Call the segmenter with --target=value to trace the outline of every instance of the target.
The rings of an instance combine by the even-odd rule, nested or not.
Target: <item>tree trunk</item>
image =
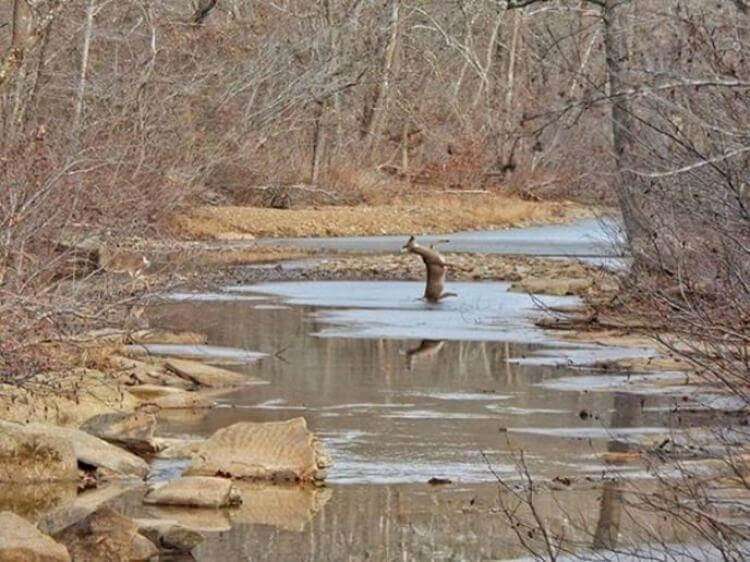
[[[504,12],[499,10],[494,22],[491,34],[487,46],[483,71],[485,79],[480,84],[475,95],[472,105],[473,109],[477,107],[485,90],[490,94],[491,82],[490,75],[496,51],[500,32],[502,25]]]
[[[498,148],[495,165],[498,170],[512,170],[514,166],[513,162],[516,142],[511,140],[511,131],[514,125],[513,113],[516,73],[516,64],[518,55],[520,27],[522,23],[523,13],[514,12],[510,42],[508,46],[508,57],[506,71],[504,93],[504,116],[500,134],[501,144]]]
[[[321,165],[325,148],[325,141],[323,125],[324,102],[319,102],[314,120],[311,166],[310,177],[310,181],[312,185],[317,185],[319,178]]]
[[[332,65],[337,69],[340,64],[340,32],[339,27],[336,23],[330,0],[325,0],[324,3],[326,25],[328,29],[330,46],[332,54]],[[341,92],[337,90],[333,95],[333,107],[335,119],[335,131],[333,137],[333,142],[329,143],[328,152],[328,161],[336,155],[332,154],[339,151],[342,145],[344,136],[343,129]]]
[[[402,173],[408,177],[409,158],[409,122],[405,120],[402,127],[401,142],[401,169]]]
[[[46,62],[50,33],[49,29],[44,29],[38,56],[30,81],[28,97],[22,108],[19,118],[19,121],[24,127],[28,119],[29,110],[33,111],[35,105],[38,97],[40,85]]]
[[[616,166],[615,187],[623,219],[625,232],[634,260],[634,265],[638,265],[646,244],[649,242],[648,229],[640,209],[637,193],[638,179],[633,172],[632,160],[635,140],[635,131],[628,98],[621,94],[627,89],[628,83],[626,74],[629,54],[625,21],[628,4],[618,0],[604,0],[602,11],[609,93],[611,97],[611,111],[613,143]]]
[[[31,36],[33,28],[33,14],[29,5],[28,0],[15,0],[13,8],[12,33],[11,38],[11,49],[21,49]]]
[[[69,0],[60,0],[55,4],[43,15],[36,20],[30,7],[28,0],[15,0],[13,11],[13,23],[11,45],[0,61],[0,91],[18,69],[23,61],[25,54],[36,46],[53,20],[63,9],[69,5]]]
[[[33,14],[27,0],[15,0],[12,14],[11,43],[7,53],[0,66],[0,85],[9,79],[11,75],[22,69],[26,47],[29,42],[33,32]],[[14,136],[18,116],[21,106],[21,100],[24,84],[22,80],[17,80],[13,93],[6,93],[3,97],[1,107],[3,127],[2,131],[3,141]]]
[[[27,0],[15,0],[13,7],[11,39],[11,44],[9,49],[0,66],[0,85],[7,81],[16,70],[21,66],[26,51],[32,41],[34,24],[32,11]]]
[[[383,49],[381,66],[379,78],[375,84],[365,106],[362,122],[361,134],[363,138],[373,135],[377,132],[388,99],[391,77],[391,72],[396,50],[398,33],[398,28],[401,0],[391,0],[388,30],[388,36]]]
[[[518,45],[519,30],[522,18],[522,14],[518,13],[514,13],[514,17],[512,34],[509,55],[506,80],[505,105],[505,133],[509,134],[512,121],[514,89],[515,83],[515,73]]]
[[[93,21],[95,9],[95,0],[88,0],[86,6],[83,43],[79,71],[78,83],[76,93],[73,123],[73,132],[75,136],[75,144],[78,145],[80,138],[80,132],[83,122],[84,103],[91,39],[93,28]]]

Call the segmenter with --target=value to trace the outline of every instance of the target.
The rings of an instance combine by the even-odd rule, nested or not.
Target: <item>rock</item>
[[[145,484],[141,483],[115,482],[92,490],[88,490],[80,494],[71,501],[55,509],[49,511],[39,518],[38,527],[42,532],[52,535],[57,534],[87,517],[106,506],[114,508],[116,504],[131,504],[140,503],[146,488]]]
[[[439,477],[433,477],[429,479],[427,483],[431,485],[446,485],[454,483],[451,479]]]
[[[243,364],[249,364],[264,358],[267,354],[260,352],[231,347],[196,344],[138,344],[125,346],[121,351],[126,356],[138,359],[145,357],[175,357],[206,361],[214,363]]]
[[[210,408],[216,404],[205,396],[199,393],[155,385],[139,385],[131,388],[131,392],[141,400],[144,404],[152,404],[163,409],[189,409]]]
[[[186,392],[182,389],[177,389],[166,386],[153,384],[143,384],[139,385],[136,385],[130,388],[131,393],[142,402],[151,402],[160,398],[172,395],[177,395]]]
[[[133,541],[131,545],[131,556],[130,560],[137,561],[144,561],[151,560],[159,554],[158,548],[154,545],[154,543],[144,536],[139,533],[133,537]]]
[[[11,511],[31,521],[36,521],[45,514],[70,504],[76,499],[78,491],[78,480],[66,480],[65,481],[43,482],[37,481],[23,484],[15,483],[0,483],[0,509]],[[40,528],[44,532],[49,532]]]
[[[179,478],[149,492],[144,499],[144,503],[149,504],[218,508],[239,505],[242,500],[230,480],[223,478],[194,476]]]
[[[89,330],[75,335],[69,338],[72,342],[84,347],[89,347],[107,345],[122,345],[126,339],[126,333],[123,329],[109,328],[98,328],[100,329]]]
[[[120,413],[102,414],[89,419],[81,426],[82,430],[102,439],[140,455],[155,453],[157,449],[153,439],[157,420],[154,414],[141,411],[133,413]]]
[[[56,425],[77,426],[95,415],[118,411],[133,411],[139,404],[138,400],[128,392],[123,390],[118,382],[111,377],[99,371],[88,369],[75,369],[70,371],[50,373],[37,377],[34,382],[36,386],[24,389],[9,385],[0,385],[0,409],[3,413],[3,419],[23,423],[34,421],[48,422]]]
[[[128,343],[137,344],[147,344],[151,343],[168,344],[186,344],[190,345],[205,344],[207,341],[207,335],[191,332],[171,332],[163,330],[142,330],[131,333],[128,338]]]
[[[116,375],[119,381],[127,385],[151,384],[181,388],[187,388],[193,386],[192,383],[177,375],[163,369],[161,365],[144,362],[119,355],[112,355],[107,358],[108,362],[112,369],[116,371]]]
[[[68,399],[78,406],[76,415],[68,414],[67,418],[74,418],[67,425],[79,424],[96,414],[118,411],[133,411],[138,405],[138,401],[121,387],[111,376],[98,370],[82,368],[63,373],[51,373],[48,377],[51,386],[56,392],[70,398]],[[70,407],[66,402],[65,407]]]
[[[102,245],[101,237],[71,230],[66,230],[59,234],[56,243],[56,249],[65,259],[60,275],[64,277],[70,277],[79,278],[98,271],[100,267],[100,252]]]
[[[254,423],[250,422],[241,422],[219,430],[200,446],[198,454],[185,474],[210,476],[225,475],[233,478],[257,480],[315,481],[324,480],[326,475],[325,470],[332,463],[323,446],[308,429],[304,418],[296,418],[285,422]]]
[[[514,282],[508,291],[515,292],[552,295],[554,296],[577,295],[581,295],[587,293],[591,288],[593,284],[593,280],[584,278],[547,278],[525,277],[519,282]]]
[[[0,482],[25,483],[31,482],[77,480],[78,476],[75,451],[71,441],[53,434],[27,426],[8,422],[0,422]]]
[[[135,519],[134,521],[138,527],[139,532],[151,541],[161,549],[181,553],[186,553],[191,551],[202,542],[206,537],[200,532],[182,525],[175,520],[167,519]]]
[[[104,507],[56,535],[56,539],[67,547],[73,559],[77,562],[97,562],[105,560],[109,562],[124,562],[148,560],[158,555],[158,550],[154,544],[138,532],[138,527],[132,520],[119,514],[108,507]]]
[[[237,386],[251,382],[257,382],[257,380],[232,371],[208,365],[195,361],[180,359],[169,359],[165,361],[165,366],[182,377],[202,386],[215,387]]]
[[[143,478],[148,474],[149,468],[147,463],[142,459],[99,438],[77,429],[38,424],[30,424],[29,428],[49,436],[54,439],[64,440],[72,443],[76,458],[81,463],[98,468],[102,468],[113,473],[118,476]]]
[[[588,328],[594,325],[596,321],[594,315],[582,315],[555,316],[547,316],[539,318],[534,322],[536,326],[547,329],[570,330],[576,330]]]
[[[602,453],[601,457],[605,464],[623,464],[641,461],[643,458],[641,451],[628,451],[618,452],[611,451]]]
[[[157,450],[156,457],[164,459],[169,459],[192,458],[196,456],[203,441],[204,440],[192,440],[164,438],[156,438],[156,442]]]
[[[0,512],[0,562],[70,562],[71,558],[66,548],[48,536],[43,534],[33,525],[21,517],[11,512]]]

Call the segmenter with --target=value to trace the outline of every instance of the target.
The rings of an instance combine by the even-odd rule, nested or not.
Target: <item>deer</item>
[[[135,288],[139,282],[148,290],[149,286],[146,276],[146,271],[151,265],[151,261],[144,255],[137,252],[133,252],[113,250],[106,247],[100,251],[100,260],[101,266],[104,271],[120,275],[126,275],[129,279],[131,286]]]
[[[444,291],[444,284],[448,265],[444,258],[434,248],[435,243],[428,248],[417,243],[415,237],[411,236],[407,242],[402,248],[402,252],[406,252],[419,255],[422,259],[426,267],[426,285],[423,299],[432,303],[437,303],[446,298],[451,296],[458,297],[456,293]],[[442,240],[437,243],[447,242],[447,240]]]

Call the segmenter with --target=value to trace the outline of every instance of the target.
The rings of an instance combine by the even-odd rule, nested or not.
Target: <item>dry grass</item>
[[[203,250],[199,249],[178,253],[167,258],[170,267],[178,267],[184,270],[198,269],[208,267],[228,267],[240,265],[264,263],[298,259],[306,257],[310,254],[303,250],[270,246],[254,246],[246,248],[211,250]]]
[[[343,207],[323,207],[287,210],[251,207],[198,207],[172,218],[173,224],[182,236],[206,239],[242,238],[251,235],[258,237],[292,237],[438,233],[485,228],[494,228],[541,223],[559,222],[590,214],[586,208],[570,202],[534,202],[521,199],[488,195],[432,195],[421,199],[398,200],[386,205]]]

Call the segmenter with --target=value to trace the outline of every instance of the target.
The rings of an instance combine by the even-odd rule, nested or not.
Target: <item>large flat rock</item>
[[[24,483],[74,480],[78,479],[76,456],[74,448],[71,440],[49,432],[43,429],[9,422],[0,422],[0,482]]]
[[[115,354],[108,357],[107,360],[115,376],[125,385],[131,385],[150,384],[180,388],[188,388],[193,386],[193,383],[176,374],[166,370],[161,363],[141,361],[120,355]]]
[[[304,418],[296,418],[288,421],[263,423],[241,422],[218,431],[199,447],[197,455],[185,475],[227,476],[240,479],[286,481],[317,481],[325,479],[325,469],[332,463],[322,444],[308,429]]]
[[[59,373],[49,373],[41,375],[29,384],[29,388],[21,388],[10,385],[0,385],[0,409],[4,420],[26,423],[34,421],[76,427],[92,416],[119,411],[132,412],[139,404],[138,400],[123,388],[121,384],[113,377],[100,371],[89,369],[75,369],[69,372]]]
[[[595,280],[587,278],[555,278],[533,277],[529,276],[524,278],[518,282],[512,284],[509,291],[521,293],[540,294],[558,296],[583,295],[589,292],[595,285]]]
[[[43,534],[33,525],[21,517],[11,512],[1,512],[0,517],[0,562],[70,562],[71,558],[66,547],[60,544],[48,536]]]
[[[0,482],[0,510],[11,511],[31,521],[36,521],[41,517],[50,512],[58,509],[62,506],[68,505],[76,499],[78,491],[78,479],[74,480],[52,481],[43,482],[37,481],[22,483],[12,482]],[[41,528],[42,532],[49,532]]]
[[[226,387],[261,382],[256,379],[229,370],[216,367],[199,362],[183,359],[167,359],[164,364],[168,369],[189,380],[201,386],[214,387]]]
[[[227,507],[241,504],[241,499],[231,480],[223,478],[200,476],[190,476],[177,479],[150,491],[144,499],[144,503],[149,504],[215,508]]]
[[[131,413],[117,413],[102,414],[89,419],[80,428],[85,431],[117,446],[122,447],[136,454],[150,454],[156,452],[156,446],[154,440],[154,434],[157,420],[154,414],[142,411]]]
[[[153,405],[162,409],[200,409],[213,407],[215,403],[208,397],[198,392],[192,392],[180,389],[156,385],[138,385],[131,388],[131,392],[144,404]]]
[[[103,468],[117,476],[139,478],[145,478],[149,470],[148,464],[142,459],[99,438],[77,429],[40,424],[29,424],[29,429],[51,438],[71,442],[78,461],[97,468]]]
[[[207,335],[198,333],[185,331],[181,332],[172,332],[163,330],[145,329],[128,334],[128,341],[133,344],[147,344],[151,343],[166,344],[177,344],[190,345],[205,344],[207,340]]]
[[[130,345],[123,348],[123,353],[128,356],[136,358],[150,356],[165,356],[183,358],[193,358],[207,361],[234,364],[249,364],[267,356],[267,354],[238,348],[208,345],[162,344],[148,344]]]

